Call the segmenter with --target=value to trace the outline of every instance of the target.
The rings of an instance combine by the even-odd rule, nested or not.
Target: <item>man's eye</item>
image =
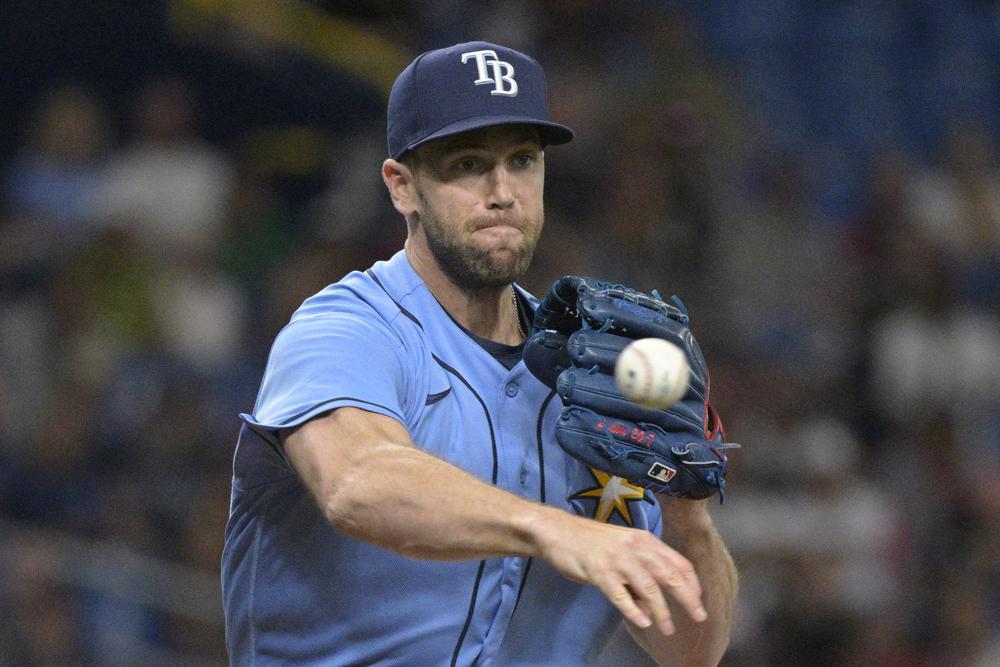
[[[466,172],[472,172],[476,170],[479,166],[479,162],[475,159],[471,158],[466,158],[457,162],[456,166],[459,171]]]
[[[516,166],[527,167],[531,165],[534,161],[534,155],[528,153],[517,156],[515,159]]]

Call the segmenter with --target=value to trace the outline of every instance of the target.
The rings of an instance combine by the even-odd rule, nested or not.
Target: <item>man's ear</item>
[[[382,176],[396,210],[405,217],[413,213],[417,208],[418,197],[413,172],[409,167],[401,162],[390,158],[384,161],[382,168]]]

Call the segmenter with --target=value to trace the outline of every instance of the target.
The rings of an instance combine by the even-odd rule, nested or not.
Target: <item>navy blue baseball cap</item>
[[[548,120],[547,89],[543,69],[533,58],[509,48],[481,41],[475,41],[426,52],[416,58],[396,79],[389,97],[387,131],[390,158],[397,159],[410,150],[428,141],[489,126],[508,124],[530,124],[538,129],[543,145],[568,143],[575,136],[571,128]]]

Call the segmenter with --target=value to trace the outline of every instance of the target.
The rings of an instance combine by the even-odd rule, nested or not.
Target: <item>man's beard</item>
[[[521,229],[525,239],[520,246],[506,248],[498,252],[496,248],[488,250],[462,243],[458,230],[442,224],[435,212],[425,205],[425,211],[419,218],[431,252],[444,273],[460,288],[468,290],[502,287],[516,281],[525,275],[530,264],[538,239],[538,231],[532,238],[530,224]]]

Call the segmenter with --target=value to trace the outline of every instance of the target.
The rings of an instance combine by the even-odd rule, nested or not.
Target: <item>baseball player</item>
[[[631,651],[664,664],[717,664],[727,646],[736,587],[735,569],[706,509],[707,497],[721,490],[726,461],[685,313],[653,296],[584,278],[563,278],[541,302],[519,288],[543,225],[544,147],[569,142],[573,131],[548,119],[544,71],[531,57],[496,44],[472,42],[424,53],[395,80],[388,107],[389,158],[382,165],[383,182],[408,231],[404,250],[364,271],[354,272],[305,301],[273,343],[253,414],[245,414],[235,455],[232,500],[222,566],[227,643],[233,665],[579,665],[621,660]],[[604,350],[629,337],[658,335],[682,344],[692,359],[692,387],[681,411],[635,414],[601,398],[608,359],[591,364],[569,356],[586,347],[585,332]],[[589,376],[568,393],[563,385],[575,372]],[[528,336],[532,353],[521,360]]]

